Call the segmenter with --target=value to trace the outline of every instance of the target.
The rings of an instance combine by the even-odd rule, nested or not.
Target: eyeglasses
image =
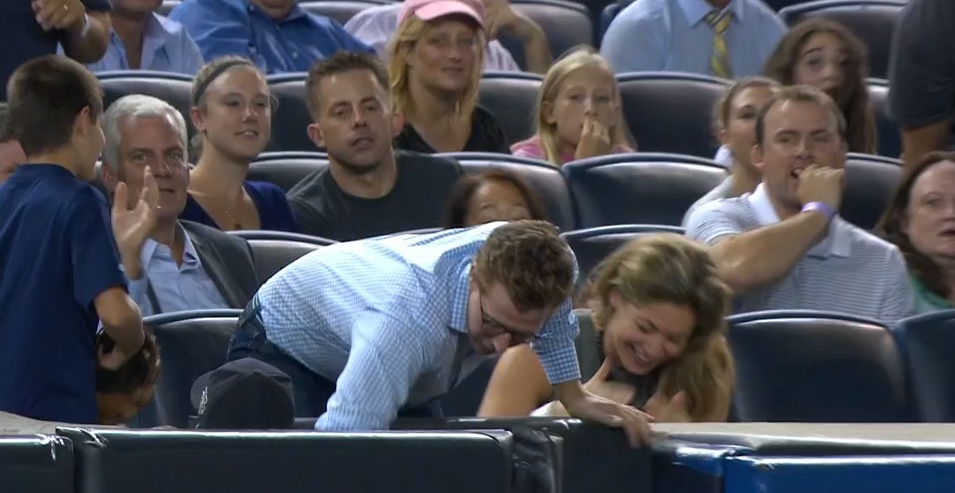
[[[515,344],[521,344],[531,342],[537,340],[540,336],[536,333],[527,333],[513,329],[500,322],[487,313],[484,303],[483,295],[479,295],[479,301],[481,312],[482,325],[493,327],[499,331],[498,335],[507,333]]]

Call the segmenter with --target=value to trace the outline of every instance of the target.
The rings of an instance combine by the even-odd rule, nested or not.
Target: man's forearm
[[[817,212],[803,212],[782,222],[740,234],[717,243],[713,249],[713,253],[723,279],[737,293],[744,293],[785,277],[827,229],[829,222],[825,216]]]
[[[84,32],[86,21],[82,20],[66,30],[66,37],[63,48],[66,55],[81,63],[88,64],[95,63],[101,60],[107,51],[111,24],[108,12],[88,12],[89,28]]]
[[[524,39],[525,58],[527,66],[527,70],[534,73],[545,74],[553,62],[553,58],[547,37],[543,30],[538,28]]]
[[[565,410],[573,409],[573,404],[584,398],[585,392],[579,380],[569,380],[571,381],[562,382],[552,386],[557,399],[563,406]]]

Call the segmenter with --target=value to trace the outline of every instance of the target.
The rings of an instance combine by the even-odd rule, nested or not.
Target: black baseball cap
[[[289,376],[275,367],[255,358],[244,358],[229,362],[199,377],[191,389],[191,402],[198,415],[194,426],[199,429],[248,430],[294,429],[295,412],[292,381]]]

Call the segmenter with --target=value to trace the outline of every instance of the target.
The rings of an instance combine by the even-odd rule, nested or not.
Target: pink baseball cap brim
[[[468,2],[457,0],[404,0],[399,17],[399,24],[413,14],[424,21],[429,21],[442,17],[456,14],[465,16],[475,21],[479,26],[484,27],[483,14],[483,9],[480,11]]]

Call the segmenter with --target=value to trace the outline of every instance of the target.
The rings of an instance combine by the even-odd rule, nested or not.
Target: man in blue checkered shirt
[[[297,416],[319,416],[315,429],[326,431],[386,430],[397,416],[433,416],[440,412],[435,402],[486,358],[517,344],[528,343],[535,349],[557,396],[571,415],[624,428],[634,445],[650,438],[646,417],[638,411],[583,391],[573,339],[579,331],[569,298],[578,272],[575,257],[552,224],[539,221],[516,221],[422,235],[404,235],[342,243],[317,250],[292,263],[264,284],[242,315],[228,355],[230,360],[252,356],[287,372],[293,382]]]

